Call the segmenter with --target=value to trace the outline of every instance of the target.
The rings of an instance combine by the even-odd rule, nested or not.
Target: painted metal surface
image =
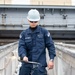
[[[16,37],[18,38],[21,31],[24,30],[29,27],[29,24],[27,18],[27,14],[30,9],[37,9],[40,13],[41,21],[40,19],[39,25],[45,28],[50,31],[53,38],[66,38],[70,39],[68,38],[73,39],[71,38],[75,39],[75,13],[74,15],[75,11],[75,6],[51,6],[47,5],[49,6],[42,5],[44,6],[39,5],[41,6],[35,5],[0,5],[0,29],[1,37],[0,35],[1,39],[2,37],[6,37],[6,35],[4,35],[7,34],[7,37],[14,37],[12,36],[15,35],[14,38]],[[6,33],[5,34],[3,33],[1,32],[5,32]],[[14,31],[15,31],[16,34],[14,34]],[[8,33],[9,31],[10,33],[9,35]],[[12,33],[13,35],[11,35],[11,31]]]

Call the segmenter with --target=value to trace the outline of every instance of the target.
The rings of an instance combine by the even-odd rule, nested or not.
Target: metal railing
[[[17,42],[9,44],[2,46],[0,46],[0,75],[13,75],[14,74],[16,69],[18,65],[17,56],[18,58],[17,53]]]
[[[74,45],[70,44],[70,45],[62,43],[55,43],[56,51],[56,53],[57,57],[56,55],[54,63],[54,68],[52,70],[48,70],[47,68],[48,75],[74,75],[75,67],[75,50],[73,49],[75,49]],[[16,75],[15,73],[16,71],[17,66],[18,68],[18,57],[17,52],[18,54],[17,50],[17,46],[18,44],[16,41],[15,43],[7,44],[9,45],[0,46],[0,75]],[[46,53],[47,60],[47,64],[49,60],[49,58],[48,52],[46,49],[47,55]],[[34,63],[37,64],[35,62],[28,62],[30,63]],[[70,47],[72,48],[69,48]]]
[[[74,75],[75,67],[75,47],[74,49],[75,45],[69,44],[71,45],[67,44],[61,43],[63,44],[59,43],[55,43],[56,48],[56,52],[57,56],[55,59],[55,63],[56,75]]]

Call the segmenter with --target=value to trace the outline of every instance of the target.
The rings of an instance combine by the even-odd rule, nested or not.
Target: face
[[[38,21],[30,21],[28,20],[31,28],[35,28],[38,24]]]

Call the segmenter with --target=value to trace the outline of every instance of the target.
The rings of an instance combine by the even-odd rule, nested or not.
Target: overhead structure
[[[75,6],[54,6],[46,5],[48,6],[44,5],[0,5],[0,38],[18,38],[21,31],[26,29],[29,25],[27,19],[27,14],[30,9],[36,9],[40,12],[40,16],[41,20],[40,19],[39,25],[45,28],[50,31],[51,34],[54,39],[75,39]]]

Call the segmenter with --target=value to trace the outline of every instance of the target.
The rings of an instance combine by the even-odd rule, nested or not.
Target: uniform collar
[[[33,33],[39,33],[40,31],[40,27],[38,25],[36,29]],[[28,33],[27,31],[28,35],[30,33],[32,33],[32,31],[29,27],[28,29]]]

